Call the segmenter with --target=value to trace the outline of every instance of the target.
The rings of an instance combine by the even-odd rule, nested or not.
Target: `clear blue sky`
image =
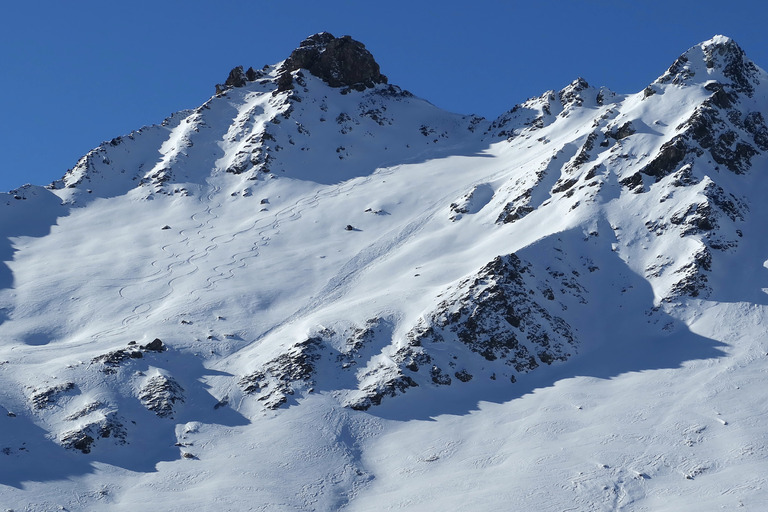
[[[201,105],[236,64],[257,67],[285,59],[305,36],[324,30],[339,36],[348,34],[366,44],[392,82],[448,110],[494,117],[529,97],[562,87],[578,76],[621,93],[638,92],[658,76],[687,48],[718,33],[733,37],[759,66],[768,69],[768,7],[764,1],[587,0],[505,1],[501,0],[445,1],[278,0],[134,0],[130,2],[33,0],[4,4],[0,25],[1,78],[0,83],[0,191],[28,183],[43,185],[62,176],[83,154],[103,141],[162,120],[172,112]]]

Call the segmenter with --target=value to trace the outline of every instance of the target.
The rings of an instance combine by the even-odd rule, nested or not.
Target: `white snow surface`
[[[685,69],[671,69],[641,93],[622,95],[580,81],[527,101],[494,121],[446,112],[393,86],[379,85],[361,92],[331,88],[308,73],[295,74],[294,91],[275,93],[278,66],[267,69],[263,78],[213,97],[201,106],[97,147],[51,188],[27,186],[0,196],[0,503],[7,510],[424,510],[657,511],[763,509],[768,501],[768,334],[768,237],[765,231],[768,148],[760,148],[760,119],[768,119],[768,75],[744,58],[749,87],[738,84],[727,65],[733,40],[720,35],[687,51]],[[514,330],[531,359],[481,356],[450,316],[487,312],[478,301],[498,281],[487,265],[511,255],[520,258],[520,290],[513,308],[525,327]],[[692,135],[691,122],[718,94],[716,84],[732,97],[707,126],[714,142]],[[723,161],[741,142],[754,150],[738,169]],[[403,375],[415,384],[367,399]],[[679,160],[667,148],[680,137],[690,149]],[[422,354],[430,358],[413,372],[405,363]],[[536,345],[539,327],[552,345]],[[157,337],[164,351],[145,348]]]

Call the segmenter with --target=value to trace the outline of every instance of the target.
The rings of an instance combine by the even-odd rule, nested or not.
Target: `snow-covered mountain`
[[[323,33],[309,37],[283,62],[256,70],[237,67],[202,106],[101,144],[47,188],[26,185],[0,198],[0,504],[12,510],[133,510],[150,505],[159,510],[521,510],[759,510],[768,500],[768,392],[763,382],[768,368],[767,232],[768,78],[729,37],[717,36],[684,52],[655,82],[636,94],[619,94],[578,79],[562,89],[529,99],[494,120],[448,113],[388,82],[371,54],[356,40]]]

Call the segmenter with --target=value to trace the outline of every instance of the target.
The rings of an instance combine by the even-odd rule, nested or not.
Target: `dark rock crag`
[[[294,89],[294,72],[297,72],[298,83],[303,84],[301,70],[305,70],[319,78],[332,87],[344,88],[343,93],[352,90],[363,91],[378,84],[386,84],[389,80],[382,73],[372,54],[366,49],[365,45],[347,35],[338,38],[327,32],[322,32],[313,35],[304,40],[280,66],[277,81],[277,93]],[[216,93],[221,94],[232,88],[242,87],[265,76],[263,72],[250,68],[246,71],[243,66],[237,66],[231,70],[225,82],[216,86]]]
[[[301,42],[299,48],[295,49],[282,65],[278,83],[278,91],[285,91],[293,88],[292,72],[303,68],[333,87],[345,87],[360,91],[370,88],[377,84],[387,83],[387,77],[381,74],[379,66],[372,55],[363,44],[353,39],[349,35],[338,38],[327,32],[323,32],[311,36]]]
[[[158,417],[165,418],[173,418],[176,403],[182,403],[185,401],[184,394],[184,389],[172,378],[161,374],[150,378],[140,390],[139,397],[143,405],[149,410],[155,413]]]

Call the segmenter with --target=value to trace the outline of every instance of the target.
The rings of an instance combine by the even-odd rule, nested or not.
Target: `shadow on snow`
[[[386,397],[379,406],[370,407],[367,414],[398,421],[431,420],[442,414],[464,415],[479,408],[479,402],[504,403],[543,388],[551,387],[560,380],[578,377],[611,379],[623,374],[679,368],[689,361],[717,358],[724,356],[725,343],[693,333],[685,324],[654,306],[654,295],[649,283],[630,269],[617,253],[609,250],[614,239],[609,225],[600,225],[599,237],[588,237],[580,228],[552,235],[518,252],[518,256],[531,263],[539,272],[564,254],[567,264],[585,260],[600,267],[597,271],[581,274],[580,281],[586,291],[587,304],[570,304],[563,311],[551,309],[551,313],[562,316],[574,329],[578,352],[565,362],[541,366],[526,374],[520,375],[515,383],[500,380],[480,382],[478,377],[467,383],[455,382],[448,386],[436,386],[429,382],[428,369],[424,368],[417,372],[405,372],[419,382],[419,387],[408,389],[402,396]]]
[[[200,381],[206,377],[229,374],[205,368],[196,356],[171,350],[160,353],[146,352],[144,358],[123,360],[118,367],[92,363],[87,367],[90,372],[104,372],[104,377],[96,377],[104,382],[113,396],[120,397],[113,403],[106,403],[105,409],[116,412],[115,418],[121,423],[126,432],[125,444],[121,444],[112,437],[95,439],[88,454],[64,448],[51,439],[61,435],[46,431],[20,412],[13,418],[0,406],[0,426],[4,435],[0,442],[0,484],[20,488],[28,481],[40,482],[59,480],[94,472],[93,462],[105,463],[134,472],[156,472],[158,463],[182,459],[182,451],[194,452],[195,447],[183,445],[184,426],[192,422],[233,427],[246,425],[250,422],[242,415],[209,393],[209,386]],[[159,417],[143,405],[123,384],[131,381],[131,375],[153,375],[157,369],[173,377],[183,389],[183,401],[175,404],[173,413],[167,417]],[[72,421],[71,429],[77,428],[78,421]],[[77,386],[72,394],[80,394]]]

